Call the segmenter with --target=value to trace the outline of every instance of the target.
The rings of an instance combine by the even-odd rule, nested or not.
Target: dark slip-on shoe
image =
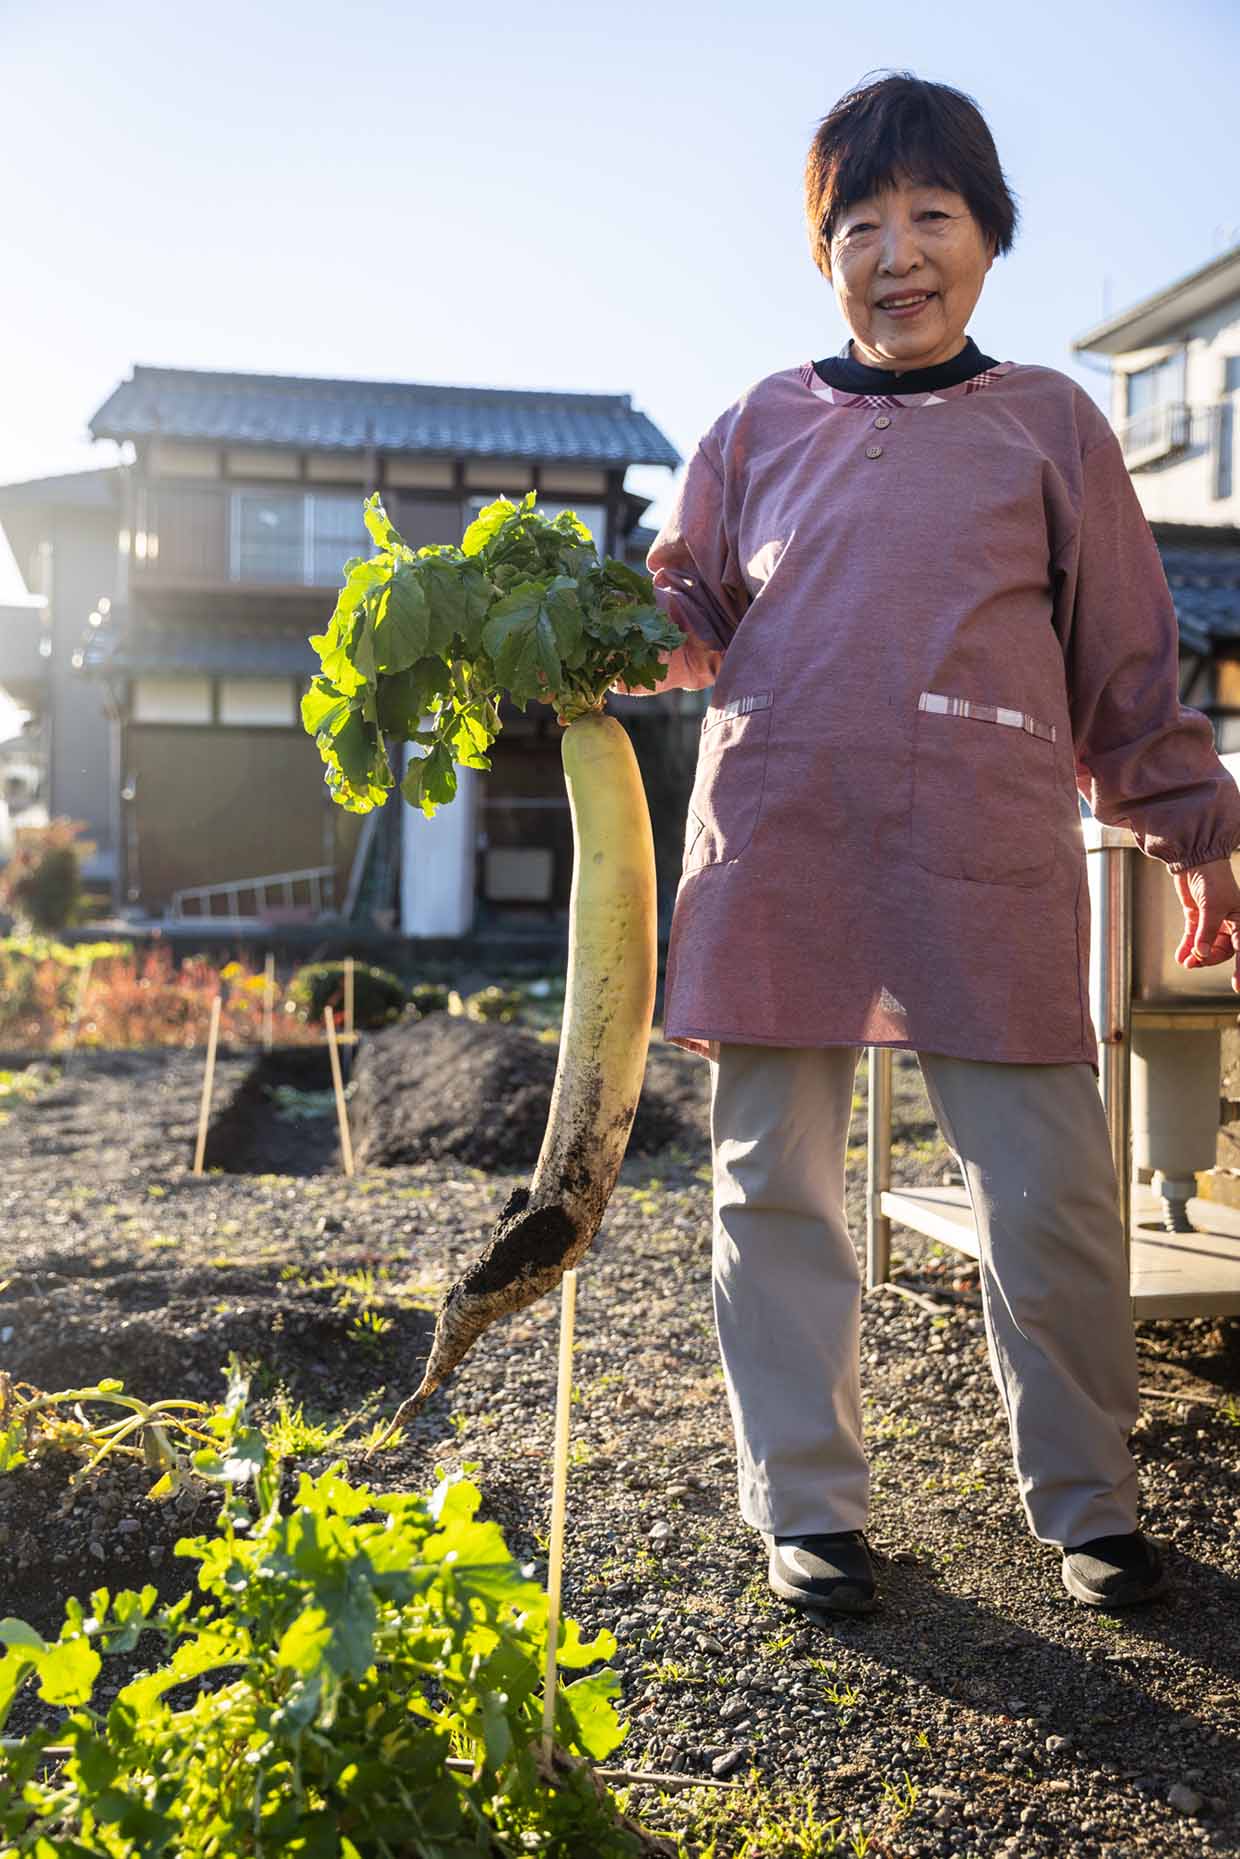
[[[1088,1606],[1107,1608],[1131,1606],[1151,1600],[1165,1593],[1167,1582],[1159,1549],[1140,1531],[1094,1538],[1074,1547],[1063,1547],[1062,1575],[1065,1587],[1074,1598]]]
[[[819,1613],[858,1614],[873,1611],[877,1604],[875,1573],[864,1534],[860,1530],[773,1538],[770,1542],[768,1577],[771,1590],[780,1598],[796,1606]]]

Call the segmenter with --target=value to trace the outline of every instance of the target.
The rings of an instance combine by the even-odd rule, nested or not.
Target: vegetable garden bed
[[[1240,1701],[1240,1406],[1240,1355],[1235,1326],[1143,1325],[1143,1382],[1181,1397],[1150,1404],[1136,1434],[1151,1527],[1175,1540],[1176,1606],[1113,1620],[1082,1614],[1059,1589],[1056,1557],[1030,1542],[1019,1514],[971,1276],[956,1258],[909,1238],[903,1271],[937,1309],[878,1292],[863,1305],[866,1416],[875,1469],[874,1528],[886,1606],[874,1619],[815,1629],[783,1611],[766,1593],[760,1545],[735,1517],[732,1448],[710,1314],[708,1145],[686,1110],[686,1138],[651,1157],[630,1155],[580,1279],[564,1607],[587,1630],[614,1629],[629,1734],[614,1760],[748,1782],[743,1796],[631,1794],[630,1809],[648,1824],[685,1832],[685,1852],[762,1855],[868,1852],[872,1855],[1143,1854],[1238,1850],[1234,1798]],[[31,1099],[6,1098],[0,1368],[56,1388],[115,1374],[140,1395],[217,1400],[230,1349],[252,1363],[255,1412],[283,1428],[297,1469],[320,1473],[337,1457],[381,1491],[429,1490],[437,1469],[473,1465],[485,1508],[520,1559],[544,1570],[557,1327],[553,1298],[495,1325],[394,1448],[366,1462],[359,1442],[368,1417],[395,1404],[424,1359],[440,1293],[471,1257],[524,1168],[493,1173],[447,1158],[339,1175],[332,1118],[288,1122],[324,1154],[318,1172],[188,1175],[201,1070],[200,1054],[77,1054],[67,1076]],[[209,1530],[219,1495],[191,1489],[162,1506],[145,1499],[152,1475],[135,1464],[103,1469],[61,1515],[73,1462],[50,1452],[0,1478],[0,1612],[55,1632],[66,1595],[152,1582],[166,1598],[188,1589],[195,1565],[173,1555],[177,1539]],[[931,1177],[947,1162],[911,1063],[897,1060],[896,1176]],[[217,1128],[253,1073],[253,1054],[223,1057],[217,1088]],[[863,1098],[854,1124],[850,1218],[861,1234]],[[103,1681],[116,1689],[150,1659],[136,1652],[108,1661]],[[6,1733],[58,1713],[24,1693]],[[683,1064],[655,1040],[651,1070]],[[700,1100],[707,1070],[683,1060]],[[342,1441],[330,1429],[363,1415]]]

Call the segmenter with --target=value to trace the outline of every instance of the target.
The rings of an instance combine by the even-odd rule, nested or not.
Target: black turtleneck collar
[[[872,367],[861,363],[853,357],[851,336],[837,355],[815,362],[815,373],[827,384],[843,392],[856,393],[919,393],[956,385],[998,364],[993,358],[982,354],[971,337],[967,337],[962,350],[947,361],[925,368],[902,371]]]

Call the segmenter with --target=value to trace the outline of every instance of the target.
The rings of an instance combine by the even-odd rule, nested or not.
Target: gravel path
[[[630,1726],[625,1761],[748,1783],[740,1795],[632,1795],[631,1809],[656,1826],[690,1828],[689,1852],[718,1831],[717,1859],[738,1851],[744,1828],[768,1827],[752,1854],[829,1852],[830,1837],[808,1834],[810,1808],[872,1834],[871,1855],[1163,1855],[1240,1851],[1240,1325],[1143,1324],[1143,1382],[1178,1398],[1148,1401],[1136,1434],[1150,1529],[1170,1540],[1175,1599],[1145,1612],[1106,1618],[1079,1609],[1061,1589],[1057,1556],[1028,1537],[1018,1504],[970,1266],[911,1235],[896,1234],[900,1279],[929,1295],[934,1311],[884,1289],[864,1299],[863,1366],[883,1609],[869,1619],[811,1626],[768,1595],[761,1542],[736,1517],[732,1443],[711,1321],[706,1066],[656,1041],[650,1079],[681,1106],[687,1138],[653,1158],[630,1157],[580,1282],[565,1604],[585,1625],[614,1628]],[[201,1071],[195,1055],[81,1055],[67,1080],[0,1126],[5,1241],[0,1293],[0,1367],[52,1388],[118,1373],[140,1394],[215,1397],[230,1348],[255,1363],[255,1392],[269,1409],[282,1385],[313,1414],[353,1410],[384,1388],[388,1406],[414,1385],[440,1291],[476,1250],[520,1173],[491,1174],[444,1158],[340,1177],[330,1116],[281,1125],[283,1173],[263,1173],[261,1152],[240,1158],[248,1173],[188,1176]],[[441,1467],[470,1464],[514,1551],[543,1565],[558,1311],[551,1299],[488,1334],[401,1445],[365,1469],[375,1484],[425,1487]],[[63,1464],[51,1458],[0,1480],[0,1611],[54,1627],[60,1594],[154,1579],[170,1594],[185,1575],[171,1545],[215,1514],[213,1496],[148,1506],[141,1474],[104,1477],[62,1518]],[[910,1057],[896,1065],[896,1180],[937,1179],[949,1165]],[[863,1235],[864,1072],[852,1131],[850,1218]],[[235,1055],[222,1066],[217,1130],[244,1086],[248,1061]],[[367,1307],[390,1321],[377,1337],[359,1317]],[[799,1825],[800,1845],[773,1831]]]

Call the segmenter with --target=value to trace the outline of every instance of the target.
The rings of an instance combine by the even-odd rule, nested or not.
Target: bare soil
[[[625,1759],[707,1777],[715,1766],[758,1781],[733,1797],[634,1798],[648,1823],[696,1826],[722,1812],[718,1859],[737,1850],[769,1787],[872,1833],[871,1855],[1164,1855],[1240,1851],[1240,1328],[1228,1322],[1142,1324],[1143,1383],[1173,1398],[1148,1401],[1136,1433],[1148,1526],[1167,1540],[1175,1590],[1167,1604],[1110,1618],[1078,1608],[1060,1586],[1057,1555],[1029,1537],[1017,1500],[1002,1415],[987,1366],[975,1278],[964,1259],[900,1234],[897,1276],[932,1308],[881,1288],[863,1302],[863,1374],[884,1607],[870,1619],[811,1626],[768,1594],[761,1544],[736,1516],[732,1441],[712,1328],[707,1066],[656,1039],[645,1107],[678,1126],[653,1156],[632,1152],[580,1277],[565,1606],[587,1626],[616,1630],[630,1732]],[[223,1057],[205,1178],[189,1175],[202,1064],[198,1054],[79,1054],[65,1079],[0,1126],[4,1234],[0,1276],[0,1368],[51,1390],[114,1374],[145,1396],[216,1398],[230,1350],[250,1363],[259,1413],[271,1414],[283,1390],[312,1417],[338,1417],[377,1400],[389,1412],[420,1378],[440,1293],[478,1252],[526,1168],[461,1160],[447,1137],[512,1121],[541,1138],[535,1075],[509,1054],[555,1051],[508,1028],[478,1028],[450,1061],[437,1044],[363,1039],[352,1101],[361,1134],[405,1159],[343,1179],[321,1056]],[[486,1334],[397,1448],[368,1462],[347,1451],[353,1475],[386,1488],[428,1488],[440,1468],[470,1464],[514,1551],[541,1567],[548,1518],[558,1307],[548,1298]],[[189,1578],[173,1544],[213,1520],[217,1498],[190,1492],[166,1507],[145,1500],[151,1475],[132,1465],[101,1473],[61,1515],[72,1462],[50,1452],[0,1480],[0,1611],[55,1631],[65,1594],[153,1581],[170,1596]],[[950,1165],[910,1055],[896,1059],[896,1179],[937,1180]],[[864,1072],[850,1146],[850,1222],[859,1242],[864,1230]],[[414,1142],[401,1106],[439,1119]],[[22,1699],[11,1732],[45,1706]]]

